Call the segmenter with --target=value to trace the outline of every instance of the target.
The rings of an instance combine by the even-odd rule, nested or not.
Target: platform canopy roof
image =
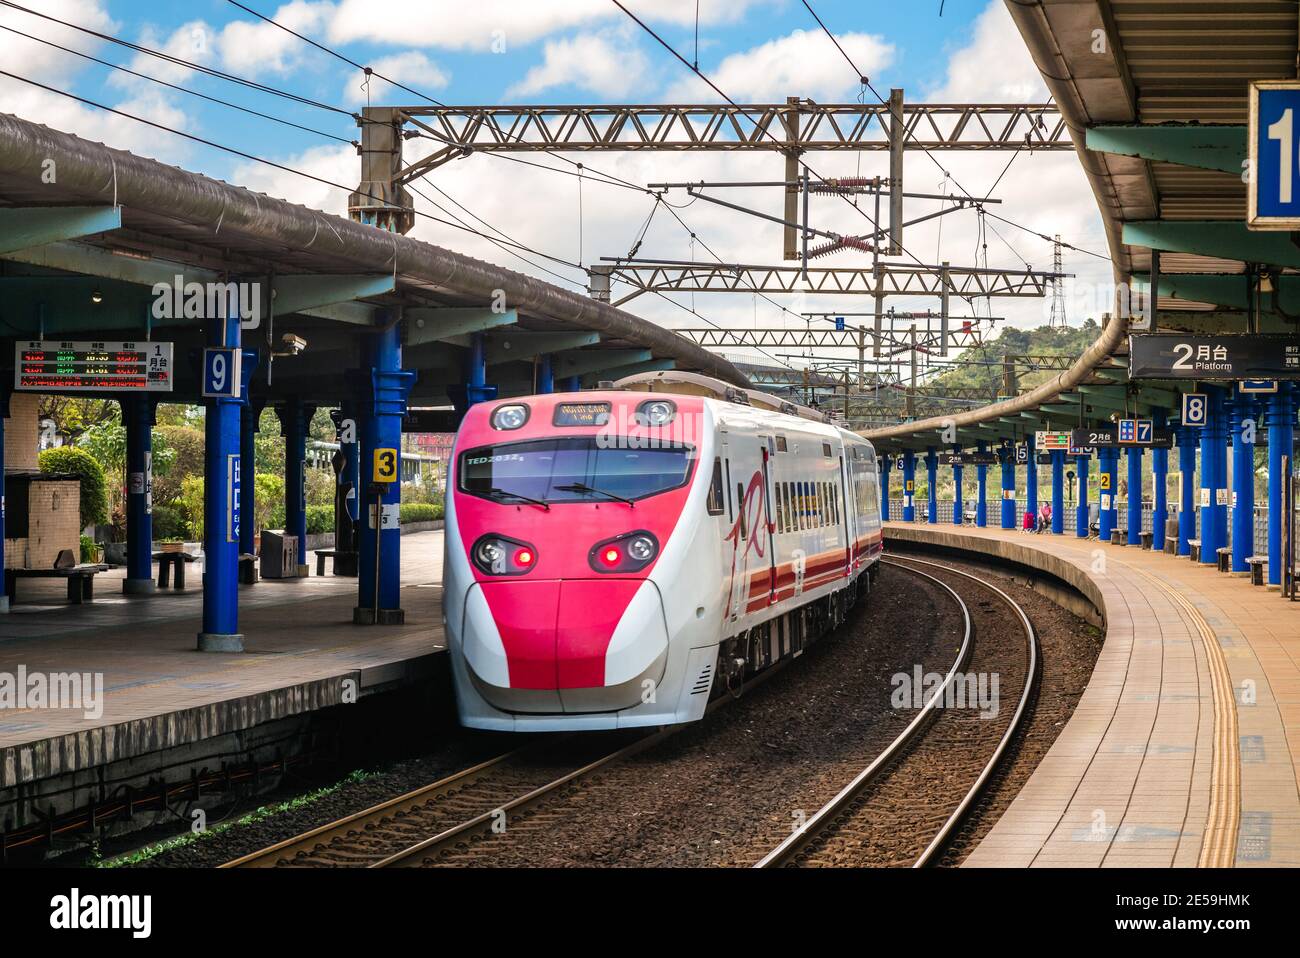
[[[532,392],[537,357],[551,355],[555,377],[580,376],[588,383],[646,370],[674,368],[702,372],[743,387],[750,383],[731,363],[663,327],[575,292],[438,246],[331,215],[53,130],[19,117],[0,114],[0,324],[12,340],[106,340],[168,339],[176,342],[176,400],[196,398],[197,353],[205,341],[201,320],[155,316],[154,283],[239,281],[260,284],[262,320],[258,328],[244,331],[244,346],[263,351],[254,391],[272,401],[290,396],[332,405],[344,397],[344,373],[359,366],[364,334],[398,319],[404,324],[404,367],[418,371],[412,405],[445,404],[449,386],[464,382],[470,334],[485,333],[488,379],[506,395]],[[265,355],[279,350],[286,332],[308,341],[302,355],[276,359],[267,385]],[[0,359],[11,370],[12,351]]]
[[[1295,79],[1300,45],[1300,7],[1292,0],[1012,0],[1006,4],[1070,131],[1103,220],[1117,283],[1149,289],[1153,250],[1159,251],[1159,331],[1247,332],[1248,266],[1273,272],[1278,296],[1260,315],[1258,332],[1294,332],[1297,324],[1287,317],[1300,313],[1300,252],[1287,233],[1252,233],[1245,227],[1248,91],[1250,80]],[[1101,336],[1070,369],[1024,394],[977,410],[869,431],[865,434],[885,450],[938,446],[939,430],[953,421],[959,426],[959,443],[1020,438],[1034,428],[1080,425],[1163,408],[1178,416],[1179,393],[1195,388],[1195,382],[1127,381],[1127,320],[1119,318],[1106,323]]]

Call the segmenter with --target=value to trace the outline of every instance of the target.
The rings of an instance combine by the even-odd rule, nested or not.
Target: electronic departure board
[[[17,343],[15,349],[15,389],[20,390],[55,392],[170,392],[173,387],[172,342],[105,342],[31,341]]]

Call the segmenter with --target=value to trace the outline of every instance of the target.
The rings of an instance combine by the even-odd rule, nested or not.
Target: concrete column
[[[927,520],[928,524],[937,524],[937,469],[938,463],[937,454],[934,447],[929,447],[927,452],[926,459],[928,490],[928,497]]]
[[[1238,395],[1232,403],[1233,495],[1231,549],[1231,571],[1236,572],[1249,572],[1247,558],[1254,555],[1254,515],[1255,487],[1254,476],[1255,432],[1257,424],[1257,408],[1254,396]]]
[[[1004,530],[1017,529],[1018,510],[1015,495],[1016,491],[1015,458],[1014,447],[1003,447],[1001,461],[1001,486],[1002,492],[1001,515],[1001,526]]]
[[[205,434],[203,608],[202,631],[197,637],[199,651],[243,652],[243,636],[238,630],[238,561],[242,481],[240,451],[240,418],[241,400],[237,397],[206,399]],[[240,349],[241,331],[237,296],[235,300],[229,318],[207,320],[209,346]]]
[[[882,521],[890,521],[890,476],[892,461],[888,454],[879,458],[880,466],[880,510]]]
[[[1269,585],[1282,586],[1282,566],[1285,561],[1282,554],[1282,527],[1289,504],[1282,501],[1282,486],[1283,482],[1282,461],[1283,456],[1291,455],[1292,445],[1295,441],[1295,384],[1290,382],[1278,382],[1278,392],[1269,397],[1268,421],[1269,431]]]
[[[6,520],[5,485],[4,481],[5,473],[4,439],[5,421],[9,415],[9,389],[0,387],[0,571],[5,567],[5,528]],[[9,613],[10,595],[0,586],[0,614]]]
[[[538,394],[547,394],[555,392],[555,388],[551,355],[547,354],[540,357],[537,370],[537,385],[536,390]]]
[[[1053,534],[1060,535],[1064,534],[1064,474],[1065,450],[1051,450],[1051,456],[1052,506],[1051,529]]]
[[[903,489],[904,493],[903,522],[915,522],[915,453],[911,450],[907,450],[903,455]]]
[[[1143,450],[1140,446],[1127,449],[1127,481],[1128,491],[1127,514],[1127,544],[1132,545],[1141,545],[1142,496],[1143,489],[1142,476]]]
[[[379,485],[366,481],[372,478],[376,449],[392,449],[397,454],[396,475],[400,477],[401,422],[415,374],[401,369],[401,330],[394,325],[366,338],[362,384],[360,431],[363,494],[361,502],[361,522],[358,531],[358,604],[354,611],[354,622],[358,624],[401,624],[405,615],[400,606],[400,481]]]
[[[977,466],[977,492],[976,515],[976,526],[982,528],[987,527],[987,465],[980,462]],[[982,452],[987,452],[987,443],[980,440],[977,444],[977,451]]]
[[[127,575],[122,584],[123,594],[148,594],[156,591],[152,572],[152,465],[151,434],[155,408],[152,398],[147,395],[136,395],[122,398],[121,407],[126,434],[127,482]]]
[[[1117,479],[1117,450],[1103,446],[1098,451],[1099,470],[1101,474],[1101,486],[1099,496],[1099,539],[1104,542],[1108,542],[1115,526],[1115,510]]]
[[[306,470],[306,447],[309,423],[314,413],[314,407],[304,403],[295,396],[277,409],[285,442],[285,464],[284,469],[285,491],[285,533],[297,537],[297,573],[301,578],[310,574],[306,558],[306,537],[307,533],[305,476]]]
[[[1196,538],[1196,465],[1199,440],[1199,429],[1180,425],[1175,432],[1179,455],[1180,480],[1179,485],[1179,519],[1178,540],[1176,552],[1180,556],[1190,556],[1190,540]]]
[[[1152,450],[1153,492],[1152,547],[1153,551],[1163,551],[1165,540],[1165,528],[1168,517],[1167,492],[1168,449],[1156,448]],[[1166,414],[1164,410],[1154,410],[1153,415],[1153,424],[1156,429],[1164,429],[1166,425]]]
[[[1076,538],[1087,538],[1090,534],[1090,505],[1088,499],[1088,483],[1091,458],[1087,455],[1081,455],[1076,458],[1076,465],[1078,484],[1078,500],[1076,508]]]
[[[964,520],[963,514],[964,510],[963,491],[962,485],[963,481],[963,468],[959,463],[951,468],[954,481],[953,525],[962,525]],[[955,454],[960,454],[961,446],[954,444],[951,451]]]
[[[1226,452],[1228,433],[1223,391],[1220,387],[1206,386],[1207,398],[1207,424],[1201,431],[1201,563],[1206,564],[1217,563],[1217,549],[1227,544],[1227,506],[1218,502],[1226,493]]]

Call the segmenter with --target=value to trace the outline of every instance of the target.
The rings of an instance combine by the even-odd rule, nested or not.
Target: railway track
[[[222,868],[327,867],[429,867],[447,852],[470,852],[470,858],[491,853],[477,845],[502,831],[545,829],[545,816],[536,814],[543,804],[578,788],[583,778],[655,746],[688,726],[675,726],[654,731],[620,736],[624,744],[610,750],[609,737],[572,734],[545,736],[523,748],[496,757],[395,798],[229,862]],[[748,680],[735,696],[722,696],[708,705],[707,713],[752,689],[783,669],[786,663],[779,663]]]
[[[965,637],[950,668],[908,726],[852,780],[795,831],[754,866],[759,868],[851,864],[854,851],[900,803],[916,802],[916,795],[926,794],[927,773],[951,754],[953,737],[965,736],[995,741],[985,760],[948,814],[941,817],[928,844],[911,865],[919,868],[935,863],[950,838],[958,830],[1000,764],[1025,717],[1039,669],[1038,641],[1032,623],[1017,603],[1002,590],[972,573],[928,560],[902,557],[883,561],[937,584],[955,599],[965,623]],[[971,718],[968,709],[956,710],[941,707],[950,689],[973,664],[982,667],[1011,665],[1006,655],[986,654],[977,638],[976,619],[988,626],[993,620],[982,602],[976,614],[949,581],[943,581],[948,575],[975,584],[1004,607],[1024,637],[1021,691],[1014,713],[988,735],[970,735]],[[951,727],[964,719],[967,730]],[[922,571],[918,566],[930,567],[931,572]]]

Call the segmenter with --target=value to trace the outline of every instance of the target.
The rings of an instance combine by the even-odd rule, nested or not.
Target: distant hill
[[[963,364],[926,381],[927,386],[958,388],[984,388],[992,393],[1000,391],[1002,379],[1002,361],[1006,355],[1064,355],[1075,359],[1098,338],[1101,328],[1094,320],[1088,319],[1080,327],[1054,328],[1044,326],[1029,330],[1005,327],[997,338],[962,353],[956,361]],[[1045,381],[1053,374],[1046,370],[1032,371],[1022,365],[1017,365],[1018,384],[1022,392]]]

